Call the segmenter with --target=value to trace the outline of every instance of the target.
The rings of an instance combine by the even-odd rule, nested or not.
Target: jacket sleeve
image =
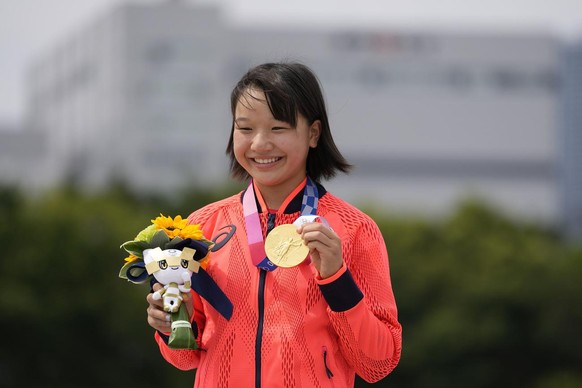
[[[316,280],[328,305],[328,313],[331,323],[337,334],[340,348],[345,359],[360,377],[369,382],[374,382],[383,378],[391,372],[399,362],[402,345],[402,328],[397,319],[397,309],[390,281],[388,256],[383,238],[377,226],[372,220],[368,219],[355,231],[353,236],[343,245],[344,266],[333,278]]]

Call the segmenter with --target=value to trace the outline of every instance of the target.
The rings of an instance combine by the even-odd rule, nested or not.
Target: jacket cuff
[[[329,279],[316,280],[325,299],[332,311],[339,312],[347,311],[357,305],[363,298],[363,294],[354,280],[347,266],[345,271],[340,270],[341,275],[340,275],[331,282],[323,282]]]

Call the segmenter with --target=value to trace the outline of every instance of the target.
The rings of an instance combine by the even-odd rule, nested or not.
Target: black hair
[[[315,181],[319,182],[322,178],[329,179],[335,176],[338,171],[347,173],[352,167],[342,155],[336,146],[331,133],[324,100],[319,81],[311,69],[302,64],[294,62],[286,63],[265,63],[252,68],[242,77],[231,92],[231,111],[233,119],[230,136],[226,151],[230,159],[230,172],[232,177],[243,180],[249,179],[249,175],[235,158],[233,141],[235,110],[243,95],[253,89],[263,91],[270,110],[276,120],[289,123],[292,127],[296,127],[298,114],[302,115],[310,125],[317,120],[321,122],[320,134],[317,147],[309,149],[307,159],[307,174]]]

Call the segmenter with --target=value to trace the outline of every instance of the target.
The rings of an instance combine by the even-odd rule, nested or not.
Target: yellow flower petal
[[[178,235],[180,237],[184,239],[190,238],[194,240],[199,240],[203,238],[203,233],[198,224],[190,224],[192,225],[187,225],[182,229]]]
[[[130,254],[129,256],[125,258],[125,262],[128,263],[136,261],[138,258],[137,256],[133,255]]]
[[[179,215],[175,217],[173,221],[173,227],[176,229],[183,229],[187,224],[187,219],[181,219],[183,218]]]

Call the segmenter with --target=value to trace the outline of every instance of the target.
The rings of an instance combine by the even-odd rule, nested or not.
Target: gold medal
[[[268,258],[276,265],[280,267],[289,268],[297,265],[304,261],[309,252],[309,248],[304,243],[299,233],[297,233],[297,226],[290,224],[284,224],[273,229],[267,236],[265,242],[265,251]]]

